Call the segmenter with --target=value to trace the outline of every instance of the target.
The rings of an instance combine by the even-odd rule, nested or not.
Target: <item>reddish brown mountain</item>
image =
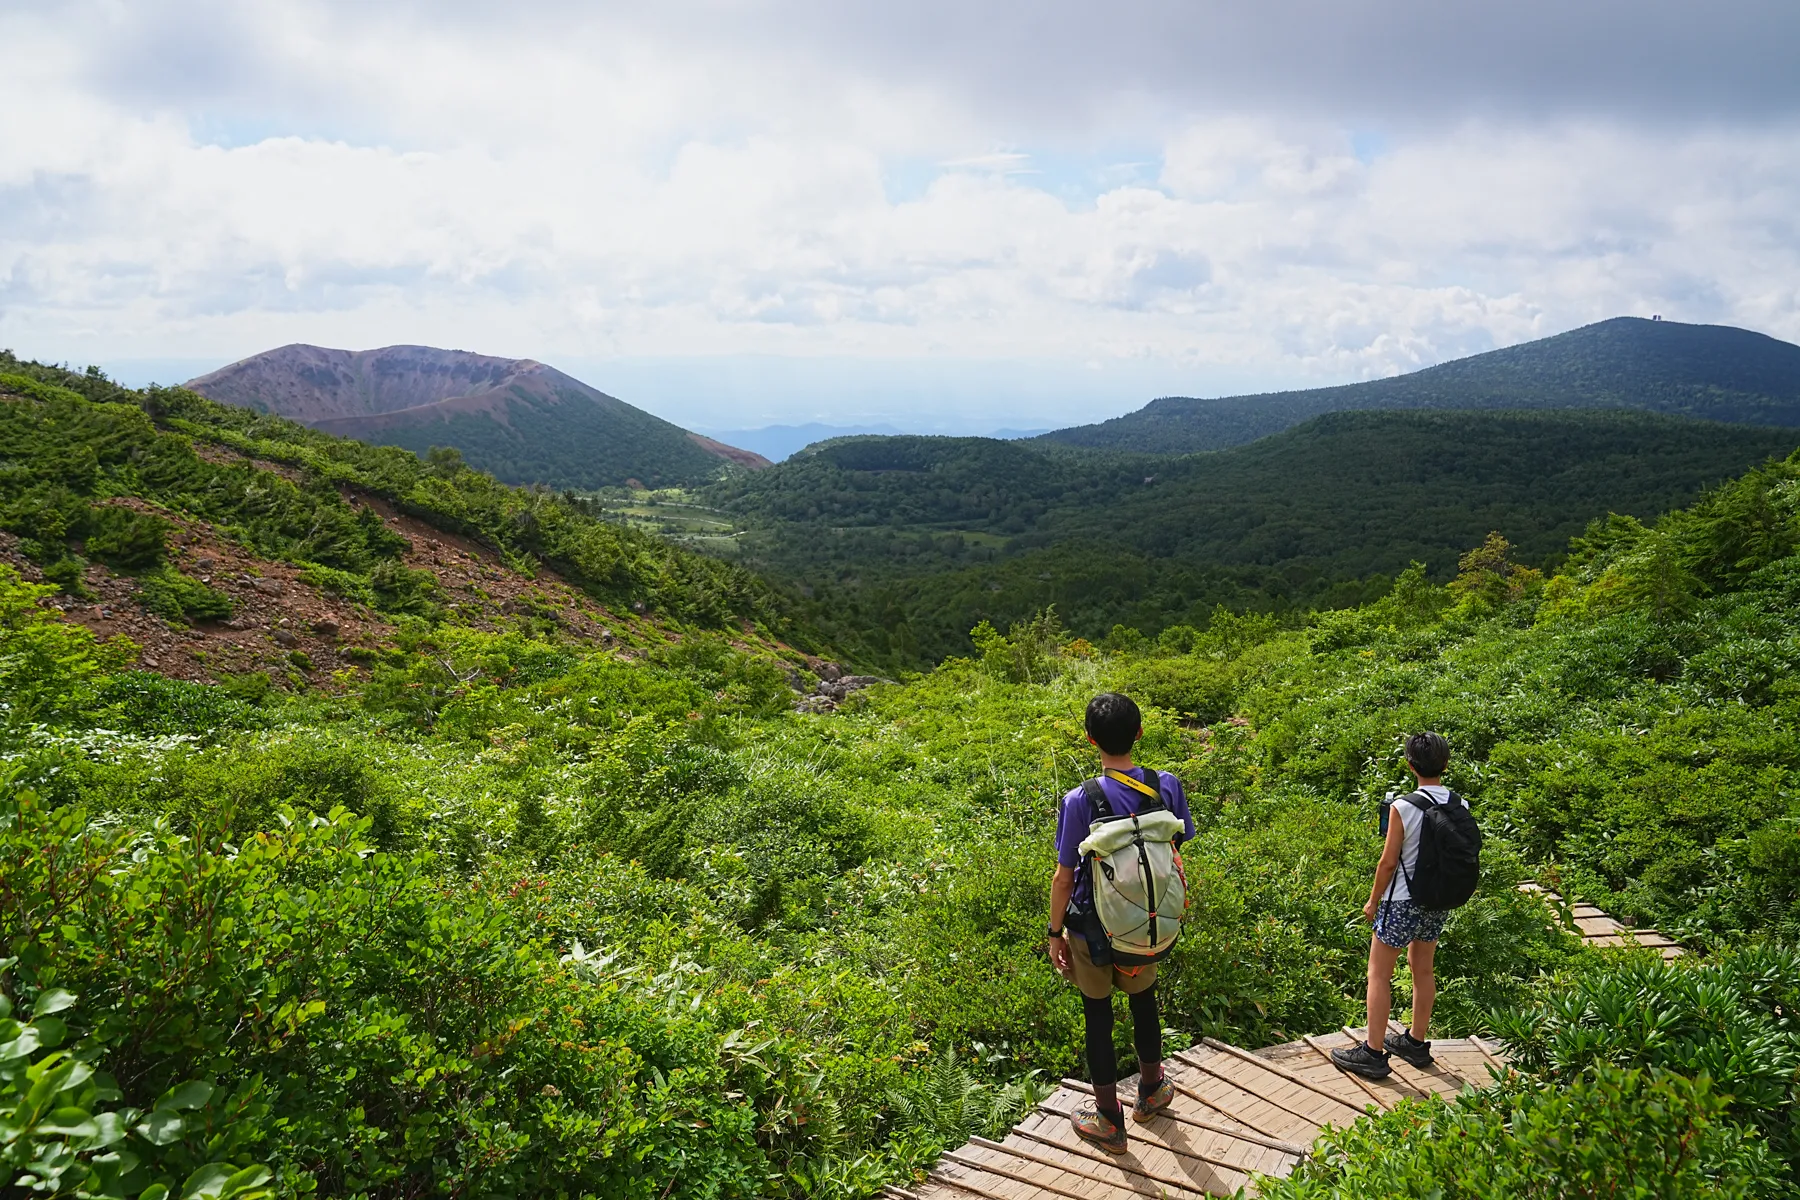
[[[396,346],[357,352],[294,344],[259,354],[190,381],[188,387],[215,400],[277,414],[341,436],[407,448],[421,454],[433,446],[455,447],[470,464],[509,482],[580,488],[619,486],[632,479],[654,487],[700,484],[732,469],[768,466],[764,457],[696,435],[601,392],[543,363],[417,346]]]

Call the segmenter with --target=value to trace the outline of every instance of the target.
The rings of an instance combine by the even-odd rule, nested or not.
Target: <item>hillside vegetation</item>
[[[507,487],[465,465],[455,450],[441,450],[423,460],[401,449],[374,447],[310,430],[289,420],[211,402],[185,389],[124,390],[97,374],[81,375],[20,361],[0,354],[0,530],[18,537],[18,550],[72,598],[84,594],[89,569],[97,564],[133,574],[179,597],[165,616],[219,619],[227,610],[200,585],[171,568],[174,521],[185,518],[211,526],[262,558],[305,568],[315,584],[387,615],[437,615],[448,603],[431,582],[403,564],[410,545],[381,516],[381,506],[473,544],[523,575],[547,565],[596,601],[716,628],[781,623],[781,604],[770,590],[745,571],[619,525],[594,519],[566,495]]]
[[[1117,622],[1152,633],[1172,625],[1203,622],[1216,605],[1279,610],[1349,604],[1372,596],[1412,560],[1427,562],[1437,580],[1448,579],[1459,553],[1500,529],[1532,565],[1549,565],[1588,521],[1609,511],[1645,518],[1691,500],[1703,489],[1800,443],[1800,432],[1615,411],[1335,413],[1237,450],[1169,459],[982,439],[860,438],[822,444],[768,470],[737,477],[706,492],[711,503],[752,526],[727,546],[742,561],[809,590],[812,619],[842,648],[890,669],[915,668],[970,649],[966,631],[984,618],[1003,626],[1054,604],[1071,630],[1097,641]]]
[[[973,654],[864,693],[835,715],[798,715],[779,660],[693,629],[628,660],[553,628],[482,631],[443,613],[324,689],[256,696],[121,668],[130,656],[46,607],[49,589],[0,570],[0,932],[10,1019],[0,1078],[17,1104],[26,1063],[46,1082],[12,1145],[45,1168],[132,1196],[154,1181],[199,1179],[218,1195],[856,1197],[916,1174],[941,1148],[1002,1127],[1076,1063],[1081,1005],[1041,953],[1055,803],[1094,766],[1079,717],[1093,691],[1123,686],[1148,705],[1143,759],[1186,780],[1201,835],[1186,851],[1195,906],[1161,992],[1171,1042],[1206,1034],[1253,1046],[1332,1028],[1357,1011],[1368,932],[1356,919],[1377,852],[1373,799],[1400,781],[1399,735],[1437,727],[1457,749],[1449,781],[1474,800],[1489,836],[1482,893],[1454,917],[1441,952],[1440,1032],[1486,1029],[1512,1041],[1528,1073],[1454,1107],[1411,1105],[1351,1132],[1289,1188],[1292,1195],[1532,1196],[1578,1169],[1594,1194],[1787,1196],[1795,1189],[1795,936],[1800,933],[1800,458],[1760,467],[1662,519],[1597,521],[1549,578],[1513,560],[1502,538],[1477,539],[1448,585],[1409,567],[1375,603],[1307,618],[1228,614],[1095,648],[1045,614],[1001,632],[977,626]],[[444,492],[427,465],[158,393],[94,408],[66,456],[9,461],[4,477],[19,496],[93,460],[97,444],[147,447],[94,468],[106,488],[186,462],[184,434],[132,433],[149,415],[321,463],[472,514],[531,512],[534,499],[455,474]],[[1514,886],[1528,874],[1679,936],[1708,958],[1671,967],[1583,949],[1556,912]],[[38,374],[6,407],[32,413],[73,404]],[[656,569],[617,583],[672,607]],[[193,491],[194,503],[237,504],[224,487]],[[238,537],[270,536],[226,506]],[[1457,1153],[1409,1133],[1450,1130]]]
[[[360,353],[293,344],[256,355],[191,381],[187,388],[220,402],[283,416],[336,435],[409,450],[422,456],[437,445],[457,449],[471,465],[509,483],[567,488],[692,485],[709,481],[738,466],[767,465],[760,457],[702,438],[541,363],[417,346],[394,346]]]
[[[1207,399],[1168,396],[1122,417],[1044,434],[1041,442],[1152,453],[1183,454],[1242,445],[1327,412],[1368,409],[1501,409],[1619,407],[1726,422],[1787,427],[1800,426],[1800,347],[1743,329],[1621,317],[1531,342],[1454,361],[1392,378],[1321,389]]]

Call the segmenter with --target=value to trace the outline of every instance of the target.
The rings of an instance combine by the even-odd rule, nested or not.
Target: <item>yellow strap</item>
[[[1109,768],[1103,772],[1105,777],[1121,783],[1147,796],[1154,798],[1160,798],[1159,793],[1144,783],[1120,771]]]

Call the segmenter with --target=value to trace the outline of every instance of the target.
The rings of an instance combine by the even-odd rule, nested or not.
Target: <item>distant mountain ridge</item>
[[[356,352],[295,343],[259,354],[192,380],[185,386],[211,399],[284,416],[328,433],[373,443],[399,446],[423,455],[432,446],[454,447],[470,464],[510,483],[539,483],[556,487],[595,488],[636,483],[652,487],[700,484],[714,479],[731,466],[754,468],[770,465],[764,457],[690,432],[610,396],[541,362],[406,345]]]
[[[1206,399],[1171,397],[1155,400],[1138,411],[1100,423],[1054,431],[1037,440],[1070,445],[1172,454],[1222,449],[1245,444],[1327,412],[1374,409],[1523,409],[1626,408],[1740,424],[1800,427],[1800,346],[1740,328],[1620,317],[1542,339],[1445,363],[1402,376],[1328,388]]]

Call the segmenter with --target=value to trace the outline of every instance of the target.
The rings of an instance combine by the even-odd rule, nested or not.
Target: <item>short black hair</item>
[[[1443,736],[1435,732],[1426,731],[1412,734],[1407,737],[1404,744],[1405,759],[1420,776],[1430,778],[1440,777],[1448,764],[1451,752],[1449,744]]]
[[[1121,693],[1108,692],[1095,697],[1087,706],[1085,716],[1085,730],[1103,752],[1114,755],[1121,755],[1129,753],[1142,727],[1142,714],[1135,702]]]

